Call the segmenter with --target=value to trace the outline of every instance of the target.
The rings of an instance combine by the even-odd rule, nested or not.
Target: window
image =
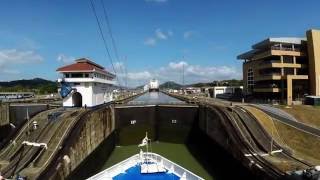
[[[254,76],[253,69],[251,68],[249,68],[247,72],[247,87],[248,91],[252,92],[252,90],[254,86]]]
[[[83,74],[81,73],[72,73],[71,76],[73,78],[79,78],[83,77]]]
[[[178,122],[176,121],[178,120],[175,119],[171,120],[172,125],[173,124],[176,124]]]
[[[132,125],[136,124],[136,120],[131,120],[130,123]]]
[[[87,73],[85,73],[85,77],[88,78],[89,76],[89,74]]]
[[[286,63],[293,63],[293,56],[283,56],[283,62]]]

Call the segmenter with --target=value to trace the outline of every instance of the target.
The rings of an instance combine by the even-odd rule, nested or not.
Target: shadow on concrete
[[[191,153],[203,167],[215,180],[238,179],[258,179],[254,175],[237,160],[229,153],[200,130],[196,124],[193,127],[186,145]]]

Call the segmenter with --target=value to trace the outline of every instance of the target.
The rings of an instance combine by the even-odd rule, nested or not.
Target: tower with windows
[[[57,71],[63,76],[57,80],[61,84],[60,93],[63,99],[63,107],[93,107],[105,103],[109,102],[113,100],[112,96],[112,92],[116,83],[115,79],[115,75],[105,70],[105,68],[101,66],[86,58],[76,59],[75,63],[58,68]]]

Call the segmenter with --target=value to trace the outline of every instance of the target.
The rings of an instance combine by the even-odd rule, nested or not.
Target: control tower
[[[102,66],[97,64],[90,60],[85,58],[75,60],[73,64],[61,67],[56,71],[62,74],[62,78],[59,78],[58,81],[61,85],[60,94],[63,99],[63,107],[93,107],[113,100],[112,92],[116,83],[114,80],[116,76],[113,74],[105,70]]]

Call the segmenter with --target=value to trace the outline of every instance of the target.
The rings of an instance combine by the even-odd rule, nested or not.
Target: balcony
[[[267,87],[263,88],[262,87],[260,88],[254,88],[253,91],[256,92],[265,92],[276,93],[280,92],[280,88]]]
[[[93,77],[90,77],[86,78],[62,78],[64,79],[60,78],[59,77],[58,82],[61,82],[63,79],[65,82],[76,83],[89,82],[93,82],[106,84],[110,84],[115,85],[116,83],[116,81],[103,79],[101,78]]]
[[[258,68],[260,69],[271,68],[302,68],[306,67],[306,65],[300,64],[286,63],[282,63],[279,61],[270,61],[268,62],[264,62],[260,64]]]
[[[291,50],[291,51],[286,48],[285,49],[281,48],[273,48],[266,50],[256,54],[252,59],[253,60],[258,60],[266,57],[273,56],[280,56],[284,55],[291,56],[305,56],[305,53],[301,51],[295,50]]]
[[[281,80],[282,78],[281,73],[269,73],[267,74],[263,74],[259,76],[255,77],[255,81],[271,80]]]
[[[288,51],[292,51],[301,52],[301,49],[296,47],[295,48],[289,47],[283,47],[275,46],[271,46],[271,50],[275,50]]]

